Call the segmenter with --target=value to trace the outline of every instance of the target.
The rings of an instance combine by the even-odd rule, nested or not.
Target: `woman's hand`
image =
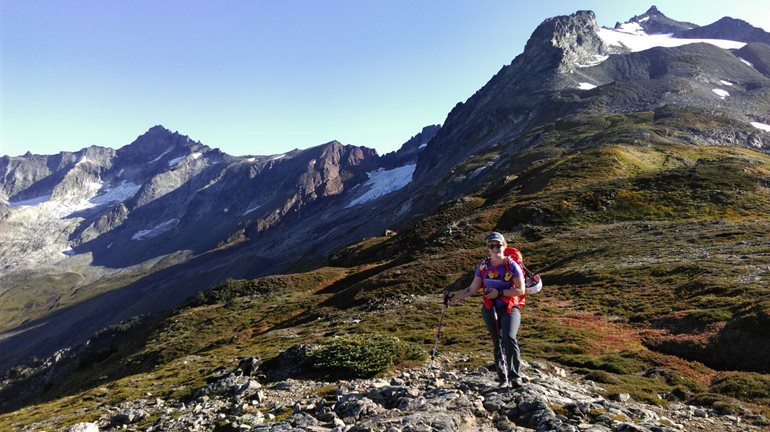
[[[447,305],[452,306],[456,305],[462,300],[462,296],[461,295],[462,291],[457,291],[459,292],[447,292],[446,295],[448,298]]]

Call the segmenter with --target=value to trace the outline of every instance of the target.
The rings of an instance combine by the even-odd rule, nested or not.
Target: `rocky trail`
[[[581,379],[552,364],[536,361],[524,365],[526,377],[523,387],[510,389],[500,388],[494,378],[494,373],[484,368],[434,370],[411,368],[389,378],[364,379],[330,382],[290,379],[265,384],[256,358],[243,359],[236,370],[225,370],[187,400],[163,400],[148,394],[142,399],[125,402],[118,406],[102,406],[103,413],[97,422],[76,424],[68,428],[68,432],[124,430],[161,431],[372,431],[557,431],[561,432],[698,431],[767,431],[768,420],[745,410],[739,414],[692,406],[673,399],[663,406],[639,402],[623,394],[610,400],[600,395],[601,387],[594,382]],[[44,430],[46,425],[34,424],[24,430]]]

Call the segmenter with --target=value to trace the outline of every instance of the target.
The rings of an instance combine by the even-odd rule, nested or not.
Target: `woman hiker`
[[[486,238],[486,244],[490,255],[477,267],[474,278],[470,286],[462,290],[449,293],[449,304],[454,305],[476,293],[479,289],[483,288],[483,304],[481,314],[494,345],[494,357],[498,378],[502,386],[522,386],[520,371],[520,351],[517,339],[517,334],[521,320],[520,308],[524,302],[525,287],[524,282],[524,273],[519,265],[511,258],[503,254],[507,245],[503,235],[498,232],[492,232]]]

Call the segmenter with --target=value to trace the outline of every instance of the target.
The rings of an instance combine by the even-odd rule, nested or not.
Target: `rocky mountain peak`
[[[312,160],[307,168],[307,172],[302,175],[300,180],[301,190],[315,191],[318,196],[327,196],[340,194],[344,189],[344,183],[351,176],[362,174],[375,166],[378,158],[376,150],[364,147],[345,145],[335,140],[320,146],[320,153],[317,158]]]
[[[676,34],[698,27],[696,24],[685,22],[676,21],[668,17],[655,6],[651,6],[645,13],[633,17],[625,23],[616,23],[615,29],[623,29],[628,23],[633,23],[639,26],[646,34]]]
[[[419,154],[426,148],[428,144],[436,135],[441,128],[441,125],[424,126],[420,133],[413,136],[396,151],[385,154],[382,158],[382,165],[388,169],[403,165],[411,161],[416,161]]]
[[[529,62],[535,62],[557,67],[560,72],[567,72],[574,64],[589,62],[597,55],[607,54],[607,49],[604,43],[598,35],[599,28],[593,11],[579,11],[571,15],[549,18],[539,25],[528,41],[523,54]]]
[[[653,5],[644,13],[647,15],[663,15],[657,8],[655,5]]]
[[[172,131],[160,125],[156,125],[143,134],[139,136],[131,143],[117,150],[119,155],[138,162],[146,162],[160,157],[165,154],[171,155],[175,149],[190,149],[196,145],[201,144],[192,140],[187,136]]]

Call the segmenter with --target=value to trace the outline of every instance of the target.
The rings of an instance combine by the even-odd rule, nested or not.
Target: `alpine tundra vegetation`
[[[157,125],[118,151],[91,146],[79,152],[0,158],[0,353],[0,430],[424,431],[433,430],[651,431],[761,431],[770,427],[770,58],[770,33],[729,17],[703,27],[670,19],[654,7],[615,28],[600,28],[590,10],[548,19],[535,29],[523,52],[470,98],[451,109],[443,125],[426,127],[396,152],[381,156],[371,149],[334,142],[281,155],[233,157]],[[525,383],[518,389],[498,389],[479,299],[445,309],[434,369],[427,368],[444,291],[468,287],[475,267],[487,253],[481,240],[491,231],[501,231],[545,282],[541,293],[528,296],[519,333]]]

